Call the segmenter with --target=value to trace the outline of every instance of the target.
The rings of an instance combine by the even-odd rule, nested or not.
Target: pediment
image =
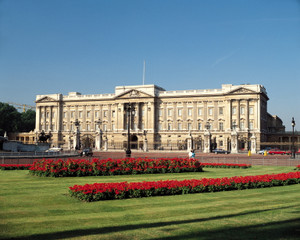
[[[116,96],[116,98],[126,99],[131,98],[145,98],[154,97],[144,92],[133,89],[131,90],[130,90],[120,94],[121,95]]]
[[[56,102],[56,100],[50,97],[46,96],[47,97],[44,97],[36,101],[36,103],[49,102]]]
[[[248,93],[252,94],[257,92],[255,92],[249,89],[241,87],[241,88],[236,89],[228,93],[229,94],[250,94]]]

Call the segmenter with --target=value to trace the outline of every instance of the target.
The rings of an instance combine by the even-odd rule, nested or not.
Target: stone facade
[[[71,92],[67,95],[58,94],[36,95],[36,126],[35,133],[38,134],[43,130],[52,134],[52,145],[69,149],[74,148],[79,134],[81,147],[89,146],[98,150],[111,149],[122,149],[126,147],[127,141],[127,135],[128,117],[126,109],[129,104],[133,107],[134,112],[129,121],[131,136],[131,148],[145,149],[145,143],[147,149],[187,149],[189,144],[192,148],[208,151],[215,147],[231,150],[232,144],[237,145],[237,151],[250,149],[254,152],[260,148],[260,142],[265,142],[268,129],[268,119],[267,104],[268,98],[266,90],[262,85],[240,85],[224,84],[221,89],[188,90],[168,91],[155,85],[117,86],[114,93],[108,94],[102,94],[82,95],[77,92]],[[234,144],[231,139],[236,139]],[[251,147],[251,143],[256,148]],[[76,119],[78,124],[75,126]]]

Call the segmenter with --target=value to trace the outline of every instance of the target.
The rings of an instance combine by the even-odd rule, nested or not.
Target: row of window
[[[214,108],[210,106],[207,110],[209,116],[213,116],[214,112]],[[187,108],[187,115],[192,117],[194,108]],[[173,116],[173,111],[172,107],[167,109],[167,114],[169,117]],[[50,116],[50,112],[46,112],[46,116],[44,112],[43,111],[41,114],[41,118],[45,118],[43,117],[49,118]],[[218,112],[219,116],[224,114],[224,107],[220,107],[218,108]],[[240,114],[244,116],[246,109],[243,105],[240,108]],[[177,111],[177,116],[182,116],[183,112],[183,108],[178,108]],[[198,108],[197,112],[199,117],[203,115],[203,108]],[[232,109],[232,113],[233,115],[237,114],[237,107],[233,105]],[[103,114],[103,118],[108,117],[108,110],[103,110],[102,112]],[[250,115],[254,114],[254,107],[250,106],[249,109],[249,113]],[[92,111],[88,110],[87,112],[86,110],[86,117],[89,118],[91,117]],[[100,111],[95,111],[94,114],[95,118],[101,117],[100,116]],[[75,118],[75,111],[70,111],[70,116],[71,118]],[[83,116],[83,111],[78,111],[78,118],[82,118]],[[163,109],[159,109],[159,116],[162,117],[163,115]],[[111,117],[114,118],[115,116],[115,110],[111,110]],[[67,118],[67,112],[63,112],[63,118]],[[144,108],[141,112],[142,116],[146,115],[145,114],[145,112]],[[52,118],[55,118],[55,112],[52,112]]]
[[[212,126],[211,124],[203,126],[203,124],[202,123],[198,123],[197,126],[197,130],[204,130],[204,127],[209,130],[212,130]],[[218,129],[220,131],[224,131],[224,122],[219,122]],[[245,130],[245,122],[243,121],[241,121],[239,126],[240,130]],[[167,130],[173,130],[173,123],[168,123],[167,126]],[[182,123],[177,123],[177,130],[183,130],[182,125]],[[187,130],[193,130],[192,125],[192,123],[187,123]],[[252,130],[253,130],[254,127],[254,123],[253,122],[249,122],[249,129]],[[158,131],[163,130],[162,123],[158,123]],[[235,121],[233,121],[232,126],[235,128],[239,127],[237,126]]]
[[[208,107],[207,112],[209,116],[213,116],[214,112],[214,108],[212,107]],[[192,117],[194,108],[187,108],[187,115]],[[167,116],[171,117],[173,114],[173,110],[172,108],[168,108],[167,111]],[[218,109],[218,113],[219,115],[223,115],[224,113],[224,107],[219,107]],[[183,108],[178,108],[177,111],[177,116],[182,116],[183,112]],[[203,108],[198,108],[197,111],[198,116],[202,116],[203,114]],[[243,115],[245,114],[245,108],[246,107],[242,106],[240,108],[240,114]],[[232,113],[234,116],[237,112],[237,108],[238,107],[234,106],[232,108]],[[249,109],[249,113],[250,115],[254,114],[254,107],[250,106]],[[162,117],[163,115],[163,109],[159,109],[159,116]]]

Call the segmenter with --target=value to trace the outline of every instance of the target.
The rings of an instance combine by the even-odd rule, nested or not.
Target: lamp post
[[[131,120],[131,116],[134,116],[135,115],[135,111],[134,107],[130,102],[127,106],[126,104],[125,110],[127,115],[127,131],[128,129],[127,138],[128,136],[127,142],[126,157],[130,158],[131,157],[131,153],[130,138],[130,130]]]
[[[77,118],[74,123],[76,127],[76,144],[75,148],[76,150],[80,149],[80,133],[79,128],[80,124]]]
[[[294,139],[294,129],[296,124],[293,116],[292,118],[292,123],[291,121],[292,125],[292,158],[295,159],[295,154]]]

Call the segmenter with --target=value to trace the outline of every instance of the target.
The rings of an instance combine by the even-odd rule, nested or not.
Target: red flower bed
[[[28,170],[31,166],[32,168],[32,164],[0,164],[0,169],[3,170]]]
[[[299,165],[297,166],[296,166],[295,170],[300,170],[300,165]]]
[[[90,162],[86,160],[78,160],[68,159],[67,161],[57,160],[56,161],[47,159],[35,161],[30,169],[30,174],[41,176],[63,177],[70,176],[91,176],[112,175],[135,174],[160,173],[168,173],[191,172],[202,172],[202,165],[196,159],[170,158],[151,159],[137,158],[126,158],[124,159],[108,159],[104,160],[94,159]]]
[[[193,193],[210,192],[247,189],[254,188],[258,188],[296,184],[300,183],[300,172],[289,172],[291,173],[271,174],[252,176],[239,176],[228,178],[227,177],[221,178],[209,178],[185,180],[181,181],[173,180],[150,182],[134,182],[130,183],[126,182],[114,183],[98,183],[82,185],[75,185],[69,188],[70,195],[84,201],[94,201],[115,199],[134,198],[156,196],[172,195]]]

